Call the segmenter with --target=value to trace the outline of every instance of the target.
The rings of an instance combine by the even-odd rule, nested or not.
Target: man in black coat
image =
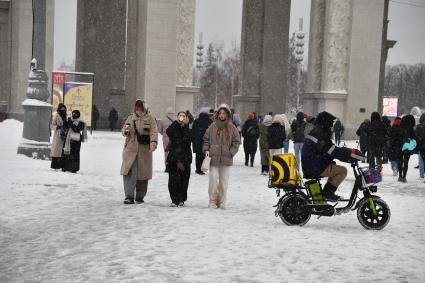
[[[370,125],[370,121],[369,119],[365,119],[361,124],[357,130],[356,133],[357,136],[359,136],[360,150],[364,156],[367,154],[368,150],[367,130],[369,125]]]
[[[387,164],[389,159],[388,155],[389,147],[389,142],[391,127],[391,122],[388,116],[382,116],[382,121],[385,127],[386,131],[385,143],[383,149],[383,164]]]
[[[96,105],[93,105],[92,108],[92,128],[93,130],[97,130],[97,121],[99,120],[100,116],[99,110],[98,109]]]
[[[112,107],[111,111],[110,111],[108,119],[110,123],[110,127],[111,131],[115,131],[114,130],[116,126],[116,124],[118,120],[118,114],[117,110],[113,107]]]
[[[420,166],[420,178],[424,179],[424,172],[425,152],[425,113],[423,114],[422,114],[420,118],[419,123],[416,127],[415,132],[417,139],[417,148],[419,151],[419,158],[420,158],[419,162]]]
[[[323,197],[328,200],[333,201],[337,201],[341,198],[334,193],[347,175],[347,169],[343,166],[338,165],[332,160],[336,158],[344,162],[348,162],[351,154],[351,149],[336,147],[332,142],[332,130],[333,122],[336,117],[325,111],[320,113],[319,113],[316,119],[316,125],[306,138],[303,147],[301,156],[302,160],[302,167],[305,178],[310,179],[322,177],[328,177],[327,183],[325,185],[323,191]]]
[[[202,164],[205,157],[205,156],[202,150],[203,144],[203,137],[206,131],[212,122],[207,112],[201,112],[198,117],[193,123],[192,129],[193,137],[193,151],[196,155],[196,170],[195,172],[200,175],[204,175],[205,174],[201,169]]]
[[[177,115],[177,120],[175,121],[167,128],[166,133],[170,140],[169,153],[167,159],[169,174],[169,179],[168,186],[171,200],[172,200],[171,207],[184,206],[184,203],[187,199],[187,191],[189,183],[192,158],[191,143],[193,138],[192,135],[192,131],[189,127],[189,120],[185,111],[180,111]]]
[[[368,143],[368,158],[369,168],[375,168],[376,164],[381,170],[382,168],[383,149],[386,142],[387,132],[386,128],[383,122],[382,122],[380,114],[377,112],[373,112],[371,115],[371,122],[367,129]]]
[[[344,131],[344,128],[340,120],[338,119],[337,119],[333,127],[334,134],[335,138],[335,142],[337,146],[339,146],[341,139],[342,136]]]

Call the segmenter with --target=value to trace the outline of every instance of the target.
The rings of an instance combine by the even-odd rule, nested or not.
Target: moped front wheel
[[[358,220],[363,227],[367,229],[374,230],[380,230],[384,228],[388,223],[390,219],[391,214],[390,209],[386,202],[379,198],[375,196],[367,197],[360,200],[358,204],[357,215]]]
[[[297,225],[301,226],[306,224],[309,220],[311,216],[311,212],[306,205],[308,201],[303,195],[299,194],[292,194],[283,198],[279,204],[279,215],[281,219],[285,224],[290,225]]]

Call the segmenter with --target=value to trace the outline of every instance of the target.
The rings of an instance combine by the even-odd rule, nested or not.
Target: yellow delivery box
[[[269,174],[269,187],[282,187],[285,185],[299,185],[301,182],[301,176],[299,172],[299,168],[294,154],[290,153],[283,153],[281,154],[276,154],[271,156],[271,166]]]

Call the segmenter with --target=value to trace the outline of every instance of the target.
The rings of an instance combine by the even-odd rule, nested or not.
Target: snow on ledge
[[[42,101],[35,99],[26,99],[22,104],[22,106],[35,106],[48,107],[52,107],[52,105],[51,104],[44,101]]]
[[[20,144],[22,145],[29,146],[27,145],[40,146],[50,146],[50,142],[44,142],[32,140],[27,139],[23,138],[21,138]]]
[[[343,89],[341,90],[333,90],[325,91],[321,91],[321,93],[334,94],[345,94],[346,96],[347,92],[347,91]]]

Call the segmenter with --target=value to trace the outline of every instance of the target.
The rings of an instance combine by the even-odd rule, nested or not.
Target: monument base
[[[243,121],[246,119],[248,113],[251,112],[256,111],[254,112],[262,114],[261,113],[260,107],[261,99],[259,96],[255,97],[244,96],[240,95],[237,95],[233,96],[233,102],[235,110],[235,111],[240,113]]]
[[[35,159],[39,159],[50,160],[50,154],[51,146],[50,142],[41,142],[24,139],[22,139],[18,147],[18,151],[17,152],[18,154],[22,154]]]
[[[23,154],[29,157],[40,159],[50,159],[50,128],[49,126],[51,118],[51,104],[35,99],[26,99],[22,104],[24,111],[23,137],[19,146],[18,147],[18,154]]]

